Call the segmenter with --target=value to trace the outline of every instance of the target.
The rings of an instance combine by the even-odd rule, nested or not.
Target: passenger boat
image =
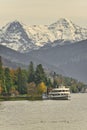
[[[58,88],[54,88],[49,92],[48,97],[49,99],[62,100],[66,100],[70,99],[70,89],[64,86],[59,86]]]

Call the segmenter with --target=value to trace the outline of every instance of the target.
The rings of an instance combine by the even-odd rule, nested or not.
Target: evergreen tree
[[[2,59],[0,55],[0,95],[2,93],[3,89],[3,72],[2,63]]]
[[[1,80],[2,72],[2,59],[0,55],[0,78]]]
[[[2,80],[3,75],[3,71],[2,64],[2,59],[0,55],[0,83],[2,86],[2,81],[3,79]]]
[[[48,88],[53,86],[53,85],[50,78],[49,77],[46,81],[46,84]]]
[[[58,84],[56,79],[54,79],[53,84],[53,88],[59,87],[58,86]]]
[[[17,84],[18,88],[17,88],[19,93],[22,94],[26,93],[26,78],[23,74],[21,68],[19,67],[17,71]]]
[[[34,68],[33,63],[31,60],[28,71],[28,80],[29,84],[30,82],[34,82],[35,76]]]
[[[22,72],[20,66],[17,70],[17,81],[18,89],[19,93],[22,93]]]
[[[5,83],[5,78],[3,66],[2,61],[1,55],[0,57],[0,86],[2,90],[2,92],[7,93],[7,91]]]
[[[27,92],[27,74],[25,70],[22,70],[22,94],[28,93]]]
[[[41,64],[40,64],[38,65],[37,65],[35,73],[35,80],[36,84],[38,84],[42,82],[46,82],[46,76],[43,68]]]
[[[5,68],[4,72],[5,78],[4,84],[5,86],[5,92],[6,90],[8,94],[12,86],[12,82],[10,72],[9,68]]]

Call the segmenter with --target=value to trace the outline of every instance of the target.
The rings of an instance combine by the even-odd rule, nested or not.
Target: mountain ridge
[[[6,66],[13,67],[21,66],[22,67],[28,67],[28,66],[31,60],[36,66],[38,64],[42,64],[47,70],[55,72],[59,74],[61,74],[65,76],[71,77],[83,82],[87,83],[87,50],[87,40],[85,40],[74,44],[72,44],[61,46],[57,46],[46,48],[40,48],[39,50],[35,50],[25,53],[21,53],[17,51],[15,51],[4,46],[1,46],[0,44],[0,56],[2,56],[2,59],[5,59],[4,65]]]
[[[39,49],[40,48],[48,45],[52,46],[61,45],[67,44],[67,41],[71,43],[74,43],[83,40],[87,39],[87,28],[83,28],[74,24],[73,22],[67,19],[63,18],[61,18],[56,22],[52,24],[48,25],[35,25],[27,26],[20,22],[16,20],[10,23],[9,23],[5,26],[0,29],[0,45],[3,45],[17,51],[25,53],[26,52]],[[59,42],[54,42],[56,41],[61,41]]]

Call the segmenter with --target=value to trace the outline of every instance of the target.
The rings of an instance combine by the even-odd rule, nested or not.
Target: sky
[[[20,21],[25,24],[28,25],[47,25],[57,21],[58,19],[62,18],[66,18],[72,21],[78,25],[85,27],[86,26],[87,28],[87,0],[0,0],[0,27],[8,23],[8,22],[16,20]]]

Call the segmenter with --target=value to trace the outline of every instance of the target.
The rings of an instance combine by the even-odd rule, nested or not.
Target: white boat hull
[[[56,96],[51,96],[53,95],[47,97],[50,99],[55,100],[69,100],[70,98],[70,96],[68,95]]]

